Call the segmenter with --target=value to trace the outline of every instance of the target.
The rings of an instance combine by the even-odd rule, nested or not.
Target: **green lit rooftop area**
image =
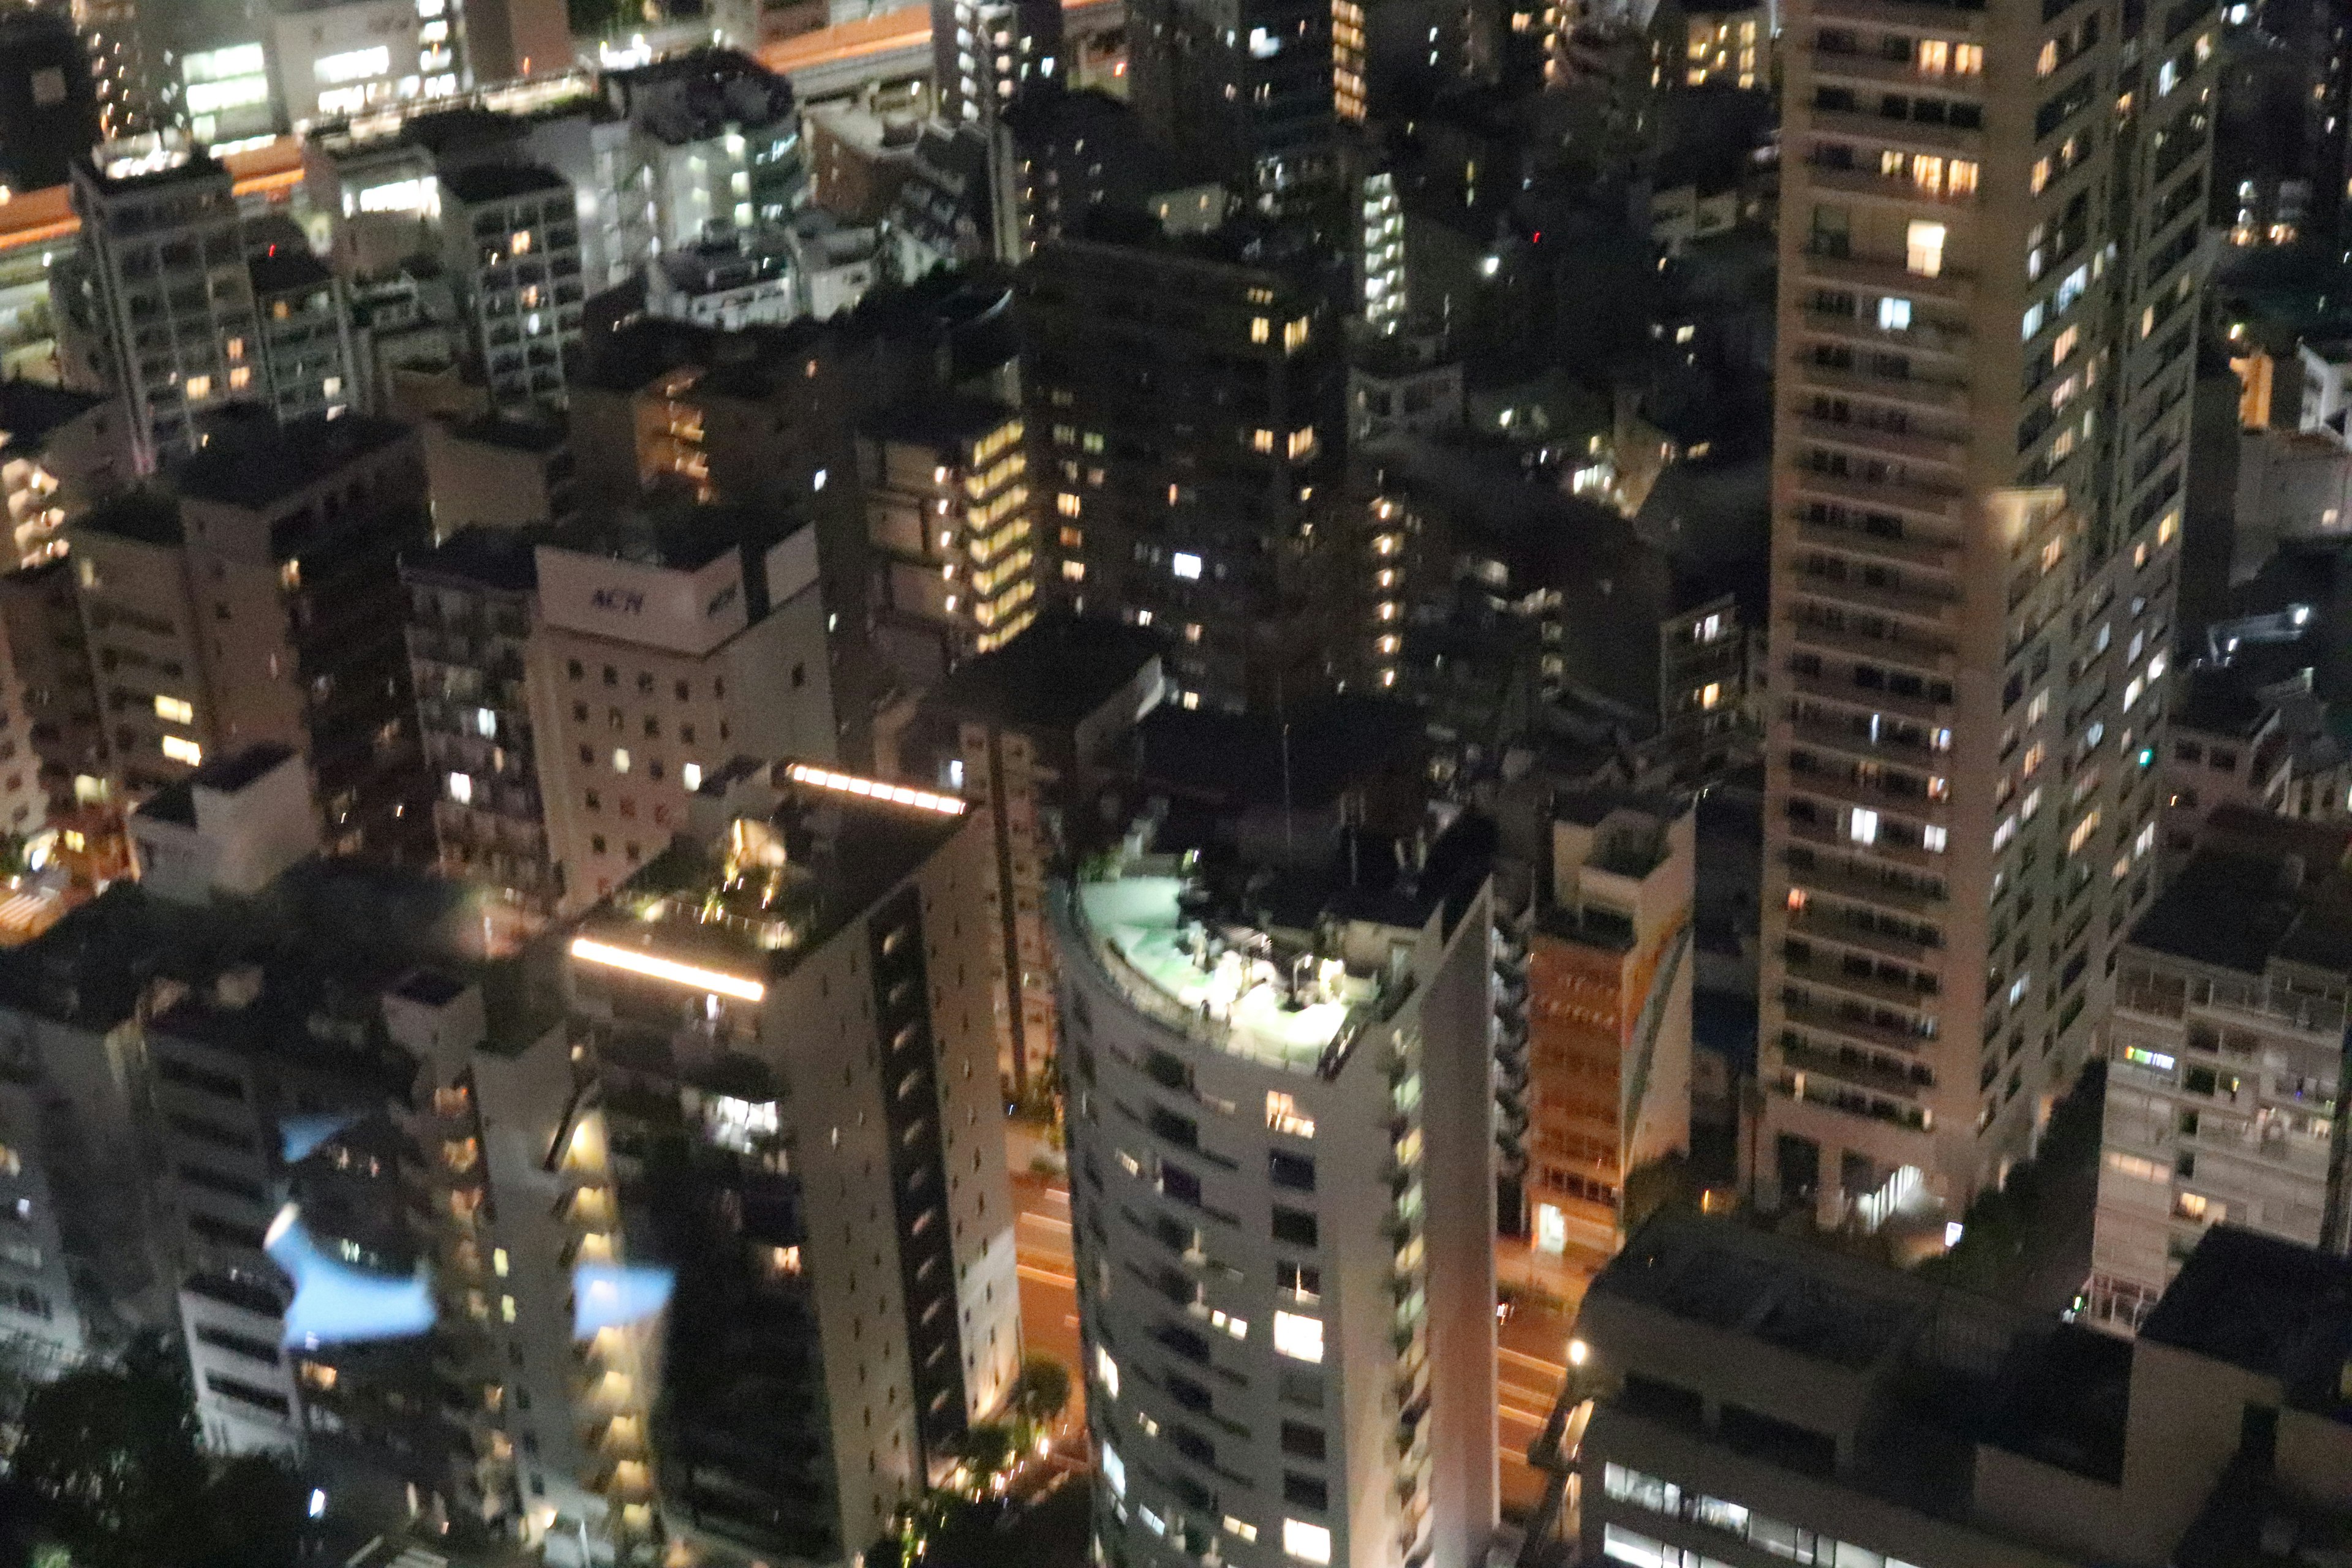
[[[1288,1070],[1311,1071],[1379,1005],[1383,991],[1379,976],[1354,972],[1341,958],[1321,956],[1306,945],[1186,909],[1188,878],[1139,871],[1077,884],[1076,909],[1113,981],[1150,1016],[1233,1053]]]

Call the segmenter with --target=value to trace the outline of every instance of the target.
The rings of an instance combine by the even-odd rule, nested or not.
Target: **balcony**
[[[1923,376],[1882,376],[1863,374],[1817,363],[1798,352],[1791,353],[1790,373],[1797,384],[1808,389],[1897,403],[1910,406],[1941,411],[1959,409],[1967,401],[1967,387],[1961,381]],[[1874,353],[1889,345],[1863,335]],[[1966,435],[1955,436],[1953,445],[1964,447]]]
[[[1973,276],[1948,267],[1933,276],[1912,271],[1899,259],[1880,260],[1852,257],[1837,257],[1816,251],[1800,251],[1796,266],[1801,276],[1901,296],[1927,298],[1957,303],[1970,298]],[[1874,118],[1865,116],[1836,116],[1872,128],[1878,123]],[[1878,135],[1874,128],[1866,134]]]
[[[1802,493],[1873,508],[1880,508],[1943,519],[1953,512],[1963,493],[1958,485],[1907,479],[1868,480],[1800,468],[1790,469],[1790,483]]]
[[[1924,204],[1950,208],[1965,208],[1977,205],[1977,190],[1957,193],[1947,187],[1932,190],[1906,176],[1878,174],[1867,169],[1842,168],[1809,162],[1805,169],[1805,179],[1815,190],[1913,206]],[[1862,120],[1888,128],[1876,133],[1876,139],[1892,146],[1901,146],[1913,140],[1899,133],[1914,129],[1913,122],[1832,114],[1816,119]],[[1933,153],[1941,152],[1940,144],[1930,142],[1916,149]],[[1916,129],[1942,132],[1950,128],[1926,126]],[[1972,131],[1958,134],[1977,135]]]
[[[1804,543],[1911,564],[1925,565],[1948,571],[1958,563],[1954,558],[1962,548],[1958,542],[1925,536],[1914,529],[1895,537],[1851,526],[1813,521],[1800,516],[1797,520],[1797,537]],[[1804,481],[1829,477],[1807,474],[1800,477]]]
[[[1804,1001],[1792,1000],[1785,994],[1781,1003],[1783,1015],[1788,1021],[1811,1030],[1837,1034],[1862,1044],[1911,1053],[1934,1049],[1936,1042],[1906,1031],[1847,1015],[1836,1009]]]
[[[1957,659],[1950,648],[1917,639],[1872,637],[1835,629],[1790,615],[1779,619],[1792,642],[1927,674],[1951,674],[1957,668]]]

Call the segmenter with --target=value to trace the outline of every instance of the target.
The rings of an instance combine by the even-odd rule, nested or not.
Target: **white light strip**
[[[796,783],[860,796],[883,803],[908,805],[942,815],[960,816],[967,810],[967,803],[958,797],[859,777],[806,764],[793,763],[786,765],[787,777]]]
[[[576,937],[568,949],[572,958],[749,1002],[759,1002],[764,997],[764,985],[761,982],[673,961],[598,942],[586,937]]]

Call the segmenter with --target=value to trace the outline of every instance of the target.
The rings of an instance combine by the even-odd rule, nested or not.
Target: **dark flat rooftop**
[[[2346,869],[2352,829],[2226,808],[2214,814],[2196,853],[2131,931],[2130,945],[2199,963],[2260,975],[2273,958],[2352,974],[2352,872]]]
[[[553,542],[551,533],[544,528],[511,529],[475,527],[462,530],[436,547],[402,558],[403,576],[451,582],[505,593],[528,593],[536,588],[536,546]]]
[[[185,542],[178,500],[154,489],[126,491],[102,500],[68,525],[71,531],[95,531],[158,546],[175,547]]]
[[[967,441],[989,433],[1021,415],[1018,409],[992,399],[953,393],[944,393],[911,400],[884,411],[866,422],[866,433],[881,439],[931,443],[951,443]]]
[[[933,691],[929,704],[943,711],[1011,727],[1066,731],[1095,711],[1163,649],[1160,640],[1147,631],[1111,621],[1056,614],[1045,616],[1002,647],[961,665]]]
[[[460,202],[478,205],[541,193],[572,191],[569,183],[551,168],[534,163],[485,163],[454,169],[440,175],[441,183]]]
[[[316,483],[346,465],[414,437],[412,427],[395,421],[354,413],[333,418],[315,415],[281,426],[264,414],[251,417],[215,436],[210,444],[180,464],[172,473],[172,484],[184,498],[261,510]]]
[[[2342,1419],[2352,1417],[2342,1373],[2352,1358],[2352,1261],[2224,1224],[2210,1228],[2140,1331],[2141,1340],[2168,1345],[2281,1381],[2291,1405]]]
[[[107,397],[19,379],[0,381],[0,431],[5,431],[12,447],[37,447],[50,432],[109,401]]]

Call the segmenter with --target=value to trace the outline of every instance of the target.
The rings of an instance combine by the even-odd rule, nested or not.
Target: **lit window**
[[[1312,1119],[1301,1114],[1292,1095],[1284,1091],[1269,1090],[1265,1100],[1265,1121],[1270,1131],[1308,1140],[1315,1136],[1316,1123]]]
[[[1328,1564],[1331,1560],[1331,1534],[1328,1528],[1286,1517],[1283,1527],[1283,1544],[1286,1554],[1297,1560],[1316,1564]]]
[[[1942,826],[1927,825],[1922,828],[1922,846],[1930,852],[1942,853],[1948,848],[1948,829]]]
[[[1066,517],[1075,518],[1080,515],[1082,509],[1082,500],[1078,495],[1068,492],[1059,492],[1056,498],[1056,507],[1059,513]]]
[[[698,790],[703,778],[703,770],[698,763],[688,762],[682,764],[680,771],[680,781],[684,789],[690,793]]]
[[[1274,1316],[1273,1342],[1277,1353],[1306,1362],[1318,1363],[1323,1360],[1323,1324],[1318,1318],[1276,1310]]]
[[[529,229],[515,231],[510,237],[510,247],[512,254],[519,256],[527,254],[532,249],[532,235]]]
[[[1947,227],[1943,223],[1913,219],[1908,225],[1906,236],[1906,268],[1912,273],[1926,277],[1938,277],[1942,269]]]
[[[474,794],[473,782],[469,774],[464,772],[451,772],[447,776],[446,784],[448,795],[454,801],[461,805],[471,805]]]
[[[1849,837],[1854,842],[1864,845],[1875,844],[1880,824],[1879,814],[1874,810],[1857,807],[1852,811],[1849,821]]]
[[[210,396],[212,390],[212,377],[208,374],[190,375],[185,382],[185,396],[191,401],[202,400]]]
[[[1120,1387],[1119,1371],[1116,1360],[1098,1344],[1096,1348],[1096,1369],[1098,1381],[1107,1394],[1113,1398],[1118,1397]]]
[[[632,764],[631,753],[625,748],[616,748],[613,751],[611,759],[613,768],[615,773],[625,774],[630,772]]]
[[[231,390],[240,390],[249,386],[253,374],[249,366],[236,366],[230,370],[228,377],[228,385]]]
[[[1720,683],[1709,682],[1698,691],[1698,703],[1703,710],[1712,710],[1719,704],[1721,694]]]
[[[1127,1477],[1123,1459],[1109,1444],[1097,1442],[1103,1473],[1116,1497],[1123,1498],[1127,1490]]]
[[[1253,318],[1250,331],[1250,341],[1255,343],[1263,343],[1269,341],[1271,333],[1270,319],[1261,316]]]
[[[167,759],[191,766],[201,765],[203,759],[202,747],[194,742],[177,736],[167,735],[162,738],[161,746],[162,752]]]
[[[1173,554],[1171,560],[1171,572],[1176,577],[1190,580],[1197,580],[1202,576],[1202,561],[1201,556],[1195,553],[1178,552]]]
[[[1913,308],[1911,300],[1896,297],[1885,297],[1879,300],[1877,314],[1878,325],[1883,331],[1907,331],[1912,324]]]
[[[193,724],[194,716],[193,703],[185,700],[159,693],[153,700],[154,710],[158,717],[169,722],[184,725]]]

